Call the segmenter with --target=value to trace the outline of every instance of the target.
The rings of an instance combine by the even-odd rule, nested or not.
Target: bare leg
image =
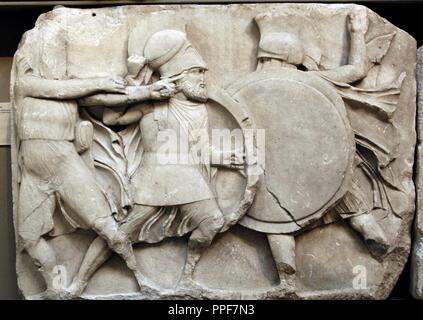
[[[136,233],[140,228],[147,217],[161,209],[157,207],[137,205],[132,213],[128,217],[126,221],[120,226],[121,231],[130,237],[135,233],[132,240],[134,242],[138,242],[138,234]],[[133,271],[136,278],[141,291],[149,292],[157,295],[159,289],[156,284],[152,282],[147,278],[137,269]]]
[[[279,274],[293,274],[296,272],[295,257],[295,239],[292,235],[272,234],[267,234],[267,237]]]
[[[97,237],[91,244],[87,251],[77,274],[68,288],[68,292],[72,295],[77,296],[81,295],[91,277],[100,266],[110,257],[112,253],[106,241],[101,237]],[[137,206],[129,216],[126,222],[120,226],[120,232],[123,232],[127,236],[133,233],[139,227],[143,217],[151,210],[158,210],[158,208]],[[151,284],[141,274],[136,267],[133,271],[138,283],[141,288]]]
[[[279,277],[280,281],[280,287],[290,287],[294,284],[296,268],[295,259],[295,239],[292,235],[272,234],[267,234],[267,237],[272,254],[275,262]]]
[[[112,249],[122,257],[126,263],[129,269],[135,272],[137,269],[137,264],[135,256],[133,252],[131,241],[127,235],[119,229],[117,224],[111,216],[110,217],[97,219],[94,224],[92,228],[96,232],[105,239],[109,247]]]
[[[191,235],[188,242],[187,258],[181,278],[177,285],[185,289],[193,289],[199,287],[193,280],[193,276],[195,268],[203,253],[210,245],[216,234],[217,234],[224,224],[223,215],[220,211],[217,211],[208,218],[201,222],[197,229],[194,230]]]
[[[60,282],[56,284],[54,281],[59,275],[54,272],[57,266],[56,253],[52,247],[41,235],[45,221],[42,218],[43,215],[47,215],[52,216],[56,206],[55,197],[51,196],[44,200],[35,210],[29,206],[27,201],[20,201],[18,210],[20,217],[18,228],[18,232],[23,241],[23,245],[26,251],[32,259],[45,281],[46,286],[46,290],[43,295],[45,299],[55,298],[59,298],[59,294],[62,293],[64,288],[57,286],[59,285],[67,285]],[[27,191],[29,190],[27,185],[25,185],[27,179],[23,179],[23,190]],[[40,217],[40,219],[22,219],[22,217]],[[22,195],[30,199],[30,192]],[[29,216],[28,212],[32,212]]]
[[[98,187],[92,173],[83,162],[78,154],[69,153],[70,158],[65,164],[63,169],[74,172],[78,179],[73,176],[69,176],[67,172],[60,173],[63,182],[58,191],[60,201],[65,204],[87,225],[106,241],[109,247],[123,258],[129,269],[135,271],[137,267],[135,256],[134,256],[131,242],[126,234],[121,231],[111,214],[109,205],[104,195]]]
[[[363,238],[370,253],[376,258],[380,258],[384,256],[389,251],[390,245],[386,237],[384,232],[377,222],[372,214],[370,213],[364,214],[353,217],[348,220],[352,228],[359,233],[360,233]]]
[[[202,237],[201,232],[197,228],[192,234],[188,241],[187,256],[183,272],[179,281],[177,284],[185,289],[193,289],[197,287],[197,285],[193,280],[193,276],[196,266],[202,255],[204,251],[208,248],[209,244],[204,242],[198,241],[198,238]]]
[[[45,239],[41,238],[35,243],[27,246],[26,250],[33,260],[35,264],[39,267],[39,270],[43,277],[45,281],[47,290],[46,289],[46,294],[53,294],[53,295],[61,290],[59,288],[55,288],[54,280],[57,275],[54,274],[54,269],[57,265],[56,256],[54,251]]]
[[[88,249],[85,255],[77,274],[74,278],[71,284],[66,290],[73,296],[80,296],[83,292],[89,280],[98,268],[111,256],[112,252],[104,239],[98,236],[91,244]]]

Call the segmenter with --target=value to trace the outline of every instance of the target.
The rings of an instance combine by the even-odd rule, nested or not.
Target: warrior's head
[[[259,70],[277,67],[283,67],[296,68],[304,62],[304,48],[299,38],[294,33],[280,32],[276,32],[263,35],[259,43],[258,54],[257,70]]]
[[[144,50],[144,56],[147,60],[151,68],[159,73],[162,79],[178,77],[176,81],[177,88],[180,90],[180,94],[186,98],[191,100],[203,102],[207,101],[207,91],[205,83],[205,73],[207,70],[207,66],[198,52],[187,39],[186,34],[180,31],[174,30],[163,30],[152,35],[147,41]]]

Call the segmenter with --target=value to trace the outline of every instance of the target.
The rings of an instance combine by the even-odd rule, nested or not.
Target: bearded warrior
[[[126,125],[138,123],[141,137],[141,161],[131,178],[134,206],[122,223],[120,229],[129,235],[134,243],[138,242],[157,243],[168,237],[182,236],[189,233],[187,260],[179,285],[183,290],[197,287],[192,278],[195,267],[204,249],[208,247],[217,233],[223,228],[235,223],[229,219],[225,221],[211,186],[210,159],[220,159],[219,152],[210,148],[208,133],[209,128],[208,115],[205,103],[207,99],[207,89],[205,83],[206,64],[199,54],[187,39],[185,33],[174,30],[163,30],[152,35],[146,43],[144,50],[144,57],[131,57],[131,63],[140,65],[131,79],[136,79],[139,74],[158,73],[163,81],[167,81],[167,91],[162,91],[162,99],[171,95],[170,100],[149,104],[139,104],[120,112],[109,109],[104,110],[103,122],[108,125]],[[69,288],[70,292],[75,295],[81,294],[91,275],[112,253],[101,238],[97,238],[90,247],[77,275]],[[129,101],[124,95],[94,95],[80,102],[85,105],[125,105]],[[144,290],[155,291],[155,284],[144,278]],[[242,164],[234,160],[231,166]]]

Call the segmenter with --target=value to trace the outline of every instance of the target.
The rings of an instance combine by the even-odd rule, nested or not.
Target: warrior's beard
[[[193,85],[191,82],[187,81],[183,81],[179,86],[183,94],[189,99],[200,102],[206,102],[208,98],[207,87],[203,84]]]

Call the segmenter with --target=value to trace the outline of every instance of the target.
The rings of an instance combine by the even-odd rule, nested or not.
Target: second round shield
[[[320,217],[344,195],[349,186],[355,147],[352,130],[350,126],[342,99],[330,85],[317,76],[298,70],[281,68],[276,70],[255,72],[250,74],[227,89],[230,95],[247,109],[258,130],[257,139],[259,153],[258,160],[264,165],[264,173],[260,179],[255,199],[248,213],[240,223],[245,226],[258,231],[270,233],[290,233],[298,231]]]

